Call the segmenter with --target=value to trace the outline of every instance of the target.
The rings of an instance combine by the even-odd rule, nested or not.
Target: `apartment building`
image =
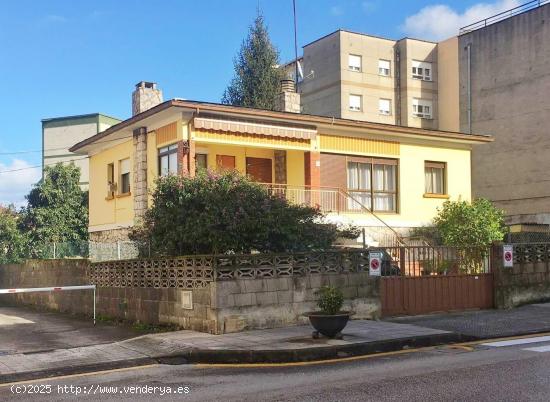
[[[343,30],[339,30],[303,46],[303,57],[299,59],[302,74],[299,81],[303,113],[429,129],[451,131],[459,131],[458,105],[458,79],[457,38],[440,43],[408,38],[394,40]],[[294,78],[294,62],[282,67]]]
[[[42,119],[42,142],[43,146],[42,157],[42,167],[50,166],[60,163],[73,163],[81,169],[80,185],[84,190],[88,189],[89,181],[89,163],[87,158],[80,156],[69,151],[69,148],[76,143],[94,135],[120,122],[121,120],[105,115],[98,113]]]

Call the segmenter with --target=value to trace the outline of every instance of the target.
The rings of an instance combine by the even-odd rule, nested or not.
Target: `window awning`
[[[266,124],[254,122],[224,120],[212,118],[196,117],[194,119],[194,128],[199,129],[222,131],[235,133],[272,136],[290,138],[307,139],[309,140],[317,134],[317,130],[298,127],[292,127]]]

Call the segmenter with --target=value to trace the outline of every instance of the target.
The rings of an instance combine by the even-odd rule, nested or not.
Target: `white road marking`
[[[0,326],[7,326],[19,324],[32,324],[35,322],[22,318],[23,317],[4,315],[5,314],[0,314]]]
[[[545,342],[550,341],[550,336],[541,336],[539,337],[534,337],[518,339],[512,340],[484,343],[480,345],[486,346],[495,347],[502,347],[518,345]]]
[[[550,350],[550,345],[544,345],[546,346],[540,346],[538,347],[526,348],[522,350],[537,352],[541,352],[539,353],[545,352],[549,352]]]

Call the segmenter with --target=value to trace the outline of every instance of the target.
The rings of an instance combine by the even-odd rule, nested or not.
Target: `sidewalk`
[[[0,383],[108,369],[158,363],[178,364],[187,363],[239,363],[292,362],[317,360],[367,354],[393,350],[400,350],[406,347],[417,347],[448,343],[463,340],[461,336],[448,331],[426,328],[408,324],[402,324],[379,321],[368,321],[358,320],[350,322],[344,331],[344,339],[340,340],[323,338],[314,340],[311,336],[312,328],[308,325],[266,330],[260,330],[222,335],[213,335],[190,331],[180,331],[157,334],[152,334],[113,343],[49,351],[42,353],[0,355]]]
[[[311,334],[312,329],[309,325],[275,329],[250,331],[223,335],[213,335],[190,331],[180,331],[147,335],[111,343],[41,352],[0,355],[0,383],[117,368],[159,363],[174,364],[197,363],[251,363],[311,361],[399,350],[410,347],[432,346],[471,340],[546,332],[550,332],[550,304],[536,304],[509,310],[492,310],[398,318],[382,321],[351,321],[343,332],[344,339],[312,339]]]

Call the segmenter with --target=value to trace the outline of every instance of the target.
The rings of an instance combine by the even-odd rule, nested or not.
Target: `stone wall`
[[[58,286],[96,284],[96,310],[98,315],[150,324],[175,324],[181,328],[217,334],[253,329],[271,328],[299,324],[307,321],[302,313],[315,310],[318,298],[317,292],[323,285],[332,285],[342,289],[345,299],[345,309],[355,311],[355,318],[377,318],[380,314],[380,278],[370,277],[364,269],[368,256],[364,253],[349,250],[320,253],[304,253],[280,255],[226,256],[194,256],[159,259],[145,259],[104,262],[92,264],[85,260],[58,260],[28,261],[23,264],[0,266],[0,288]],[[0,296],[0,303],[11,305],[32,305],[58,311],[90,315],[93,311],[92,291],[51,292]]]
[[[132,228],[120,228],[118,229],[107,230],[90,232],[89,237],[90,241],[95,242],[106,243],[110,243],[120,241],[129,241],[129,233]]]
[[[379,278],[370,277],[367,272],[350,272],[348,273],[337,273],[315,274],[292,277],[253,279],[242,279],[226,281],[220,281],[216,283],[212,309],[216,316],[218,333],[236,332],[251,329],[259,329],[289,326],[309,322],[303,313],[316,310],[318,297],[316,293],[322,286],[329,285],[336,286],[343,291],[345,299],[344,309],[356,312],[354,318],[363,319],[379,318],[381,310],[379,288]]]
[[[0,288],[20,288],[83,285],[89,284],[89,264],[87,260],[28,260],[20,264],[0,265]],[[0,295],[0,305],[33,305],[52,310],[82,314],[93,314],[93,292],[88,290],[79,291],[29,293]]]
[[[534,244],[530,245],[514,245],[514,266],[510,268],[503,267],[502,250],[502,246],[495,246],[493,250],[493,259],[495,307],[500,308],[512,308],[524,304],[546,301],[550,300],[550,266],[549,268],[550,248],[547,244]]]

